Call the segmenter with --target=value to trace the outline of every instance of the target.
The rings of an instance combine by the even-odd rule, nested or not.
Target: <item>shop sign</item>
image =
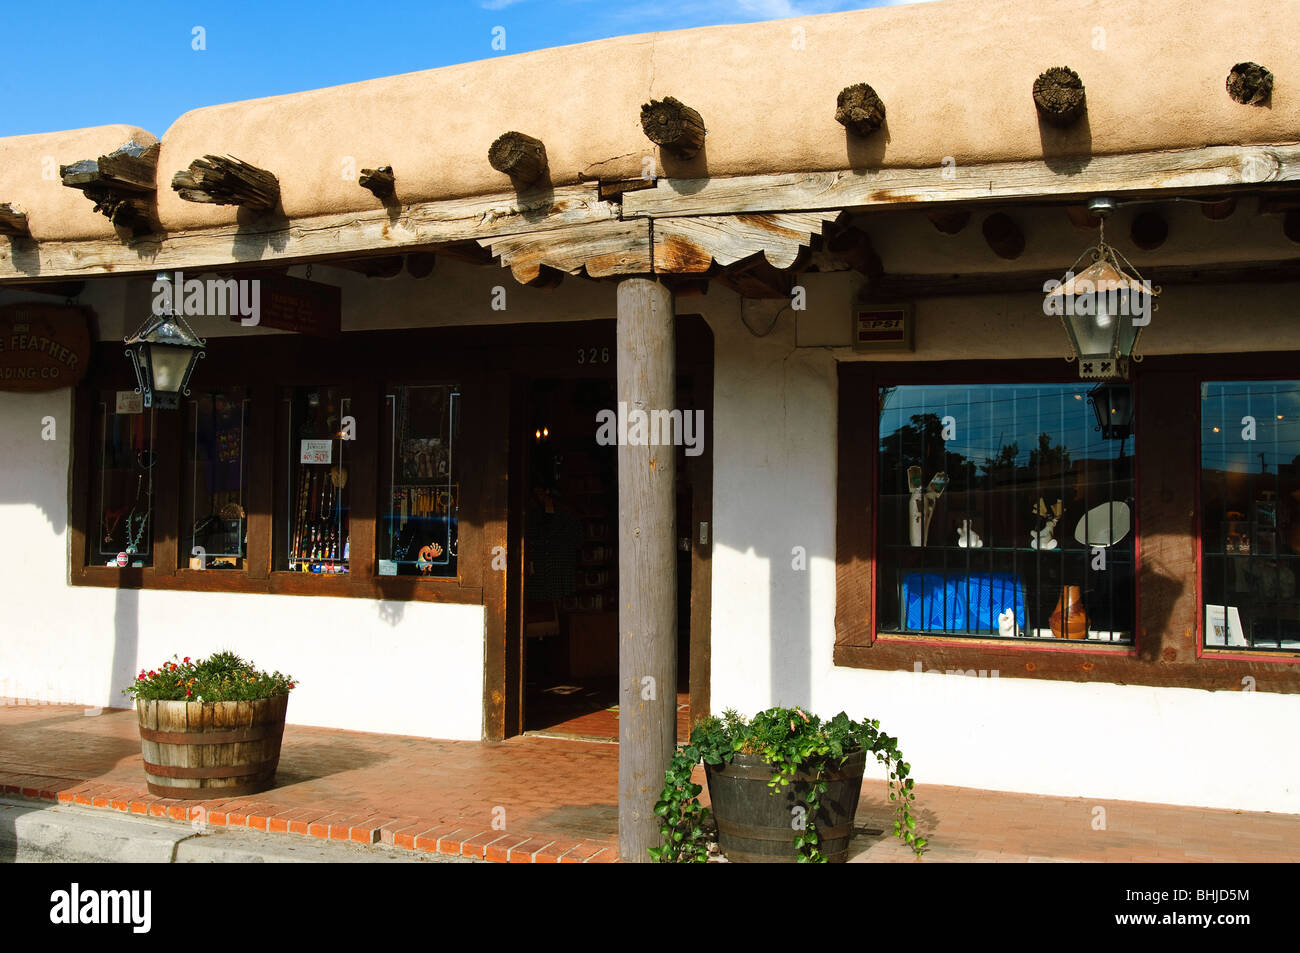
[[[0,306],[0,390],[22,392],[48,391],[75,385],[85,375],[90,353],[90,336],[86,310],[77,306],[35,303]]]
[[[259,326],[317,336],[331,337],[341,334],[341,289],[333,285],[285,276],[269,276],[256,279],[259,285]],[[239,314],[233,314],[230,320],[241,322]]]
[[[132,391],[122,390],[115,393],[115,414],[120,415],[139,414],[143,413],[143,393]]]
[[[300,449],[300,464],[332,464],[332,453],[333,441],[329,439],[302,439]]]

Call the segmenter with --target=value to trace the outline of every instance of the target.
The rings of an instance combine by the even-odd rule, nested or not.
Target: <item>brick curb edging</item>
[[[493,830],[454,822],[437,822],[414,817],[396,817],[372,812],[348,813],[330,807],[286,808],[253,797],[194,802],[160,798],[141,791],[107,783],[32,775],[0,776],[0,794],[180,821],[201,821],[211,827],[246,828],[271,833],[299,835],[366,845],[383,844],[406,850],[455,855],[502,863],[602,863],[618,861],[616,848],[600,841],[585,841]]]

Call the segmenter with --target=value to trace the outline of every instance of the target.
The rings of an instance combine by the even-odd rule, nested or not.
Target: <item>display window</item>
[[[248,461],[247,442],[251,404],[246,387],[229,387],[198,393],[185,402],[185,459],[182,477],[182,547],[178,554],[181,568],[223,570],[246,570],[248,519],[247,518]]]
[[[387,483],[378,544],[378,575],[385,576],[454,577],[457,572],[460,499],[458,448],[460,409],[460,387],[449,384],[402,384],[386,388],[387,449]]]
[[[152,566],[153,555],[156,451],[155,446],[155,411],[144,407],[142,396],[131,391],[104,390],[99,393],[96,408],[99,447],[94,476],[95,509],[98,524],[88,533],[93,563],[118,568]]]
[[[1202,382],[1200,398],[1200,488],[1201,588],[1204,615],[1203,648],[1294,652],[1300,649],[1300,596],[1297,592],[1297,573],[1300,569],[1300,381],[1237,381]]]
[[[350,413],[352,400],[339,386],[314,385],[286,388],[281,398],[290,436],[287,487],[289,493],[282,516],[281,554],[276,569],[338,576],[349,572],[350,552],[350,467],[356,424]]]
[[[1131,388],[1125,384],[1038,383],[970,385],[927,384],[879,387],[876,621],[881,633],[942,635],[1054,644],[1132,643],[1135,629],[1136,533]]]

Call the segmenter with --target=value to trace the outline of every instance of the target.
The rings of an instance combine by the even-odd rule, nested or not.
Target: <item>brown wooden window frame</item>
[[[1294,357],[1283,353],[1147,358],[1133,373],[1137,568],[1136,629],[1133,645],[1019,644],[968,636],[955,637],[922,633],[884,636],[874,630],[876,459],[879,437],[876,397],[880,383],[985,384],[1071,380],[1074,368],[1058,360],[899,362],[842,361],[838,366],[835,662],[838,666],[890,671],[997,672],[999,676],[1240,691],[1248,675],[1253,689],[1300,694],[1300,665],[1276,652],[1224,654],[1200,651],[1202,609],[1199,570],[1199,384],[1204,378],[1294,377]]]
[[[1201,385],[1205,384],[1233,382],[1270,383],[1289,381],[1300,381],[1294,362],[1288,374],[1272,371],[1266,366],[1253,365],[1251,372],[1236,374],[1219,371],[1201,374],[1197,380],[1197,428],[1196,432],[1197,484],[1195,523],[1197,552],[1196,591],[1198,614],[1196,633],[1197,658],[1224,660],[1268,660],[1300,667],[1300,650],[1277,649],[1265,650],[1228,646],[1209,646],[1205,644],[1205,612],[1206,604],[1204,587],[1205,547],[1205,510],[1202,489],[1202,410]]]
[[[74,394],[69,583],[96,587],[347,597],[470,604],[484,603],[483,567],[490,563],[483,526],[492,518],[494,486],[479,476],[495,466],[504,467],[504,440],[492,441],[492,431],[505,425],[490,409],[502,402],[491,398],[490,349],[463,332],[419,329],[400,332],[352,332],[330,340],[290,335],[211,337],[190,383],[191,391],[242,385],[250,395],[250,422],[246,431],[248,539],[246,569],[193,569],[181,566],[181,506],[186,400],[179,411],[156,411],[153,566],[117,568],[97,563],[89,557],[86,530],[98,525],[90,490],[97,471],[96,400],[104,390],[134,390],[135,382],[120,342],[96,343],[90,372]],[[381,511],[381,457],[384,452],[383,401],[386,386],[396,382],[428,382],[437,378],[460,387],[462,440],[456,464],[461,489],[457,575],[440,577],[379,576],[377,562],[378,522]],[[281,570],[273,564],[274,534],[283,524],[290,437],[280,401],[286,386],[338,385],[349,392],[358,430],[349,475],[352,493],[350,572],[328,575]],[[436,368],[427,355],[438,355]]]

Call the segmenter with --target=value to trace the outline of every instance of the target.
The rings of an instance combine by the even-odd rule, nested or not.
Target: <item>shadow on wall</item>
[[[131,700],[122,694],[122,690],[130,685],[137,673],[136,665],[139,647],[139,601],[140,591],[136,589],[116,589],[113,622],[114,641],[110,677],[108,705],[114,707],[132,707]]]
[[[0,392],[0,420],[4,421],[0,435],[0,460],[4,461],[5,477],[0,483],[0,505],[32,505],[40,510],[54,535],[62,535],[67,527],[68,491],[66,477],[70,442],[72,438],[70,418],[71,390],[64,389],[30,394]]]

